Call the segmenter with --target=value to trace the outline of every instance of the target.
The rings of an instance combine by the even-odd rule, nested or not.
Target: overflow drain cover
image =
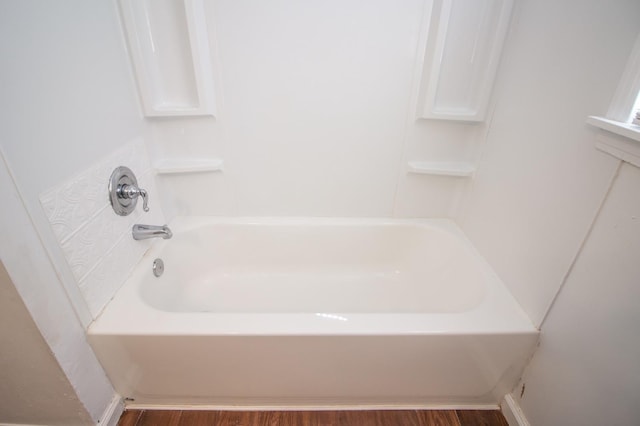
[[[163,259],[158,258],[154,260],[153,265],[153,273],[156,277],[160,277],[163,274],[164,270],[164,264],[162,260]]]

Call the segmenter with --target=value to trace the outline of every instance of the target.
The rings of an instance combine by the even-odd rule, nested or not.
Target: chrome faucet
[[[136,240],[141,240],[153,238],[159,238],[168,239],[172,237],[172,232],[167,225],[159,226],[139,224],[134,224],[132,231],[133,238]]]
[[[143,211],[149,212],[148,201],[148,195],[146,190],[139,188],[137,180],[132,170],[126,167],[120,166],[115,169],[111,176],[108,187],[110,201],[115,213],[121,216],[128,216],[135,208],[139,197],[143,199]]]

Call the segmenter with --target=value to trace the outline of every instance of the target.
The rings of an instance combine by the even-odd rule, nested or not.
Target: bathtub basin
[[[494,406],[514,386],[539,334],[506,288],[454,223],[447,220],[335,219],[234,219],[186,217],[172,221],[173,239],[156,242],[89,330],[89,340],[117,391],[133,406],[184,405],[273,407],[443,407]],[[152,274],[152,261],[162,257],[166,270],[159,279]]]

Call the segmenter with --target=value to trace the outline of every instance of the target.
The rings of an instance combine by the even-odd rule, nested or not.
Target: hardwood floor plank
[[[184,410],[180,417],[179,426],[212,426],[217,425],[220,417],[219,411],[206,411]]]
[[[338,419],[336,411],[322,411],[320,412],[316,412],[316,423],[311,426],[333,426],[338,424]]]
[[[254,415],[253,412],[245,411],[218,411],[215,426],[252,426],[255,422],[253,418]]]
[[[331,411],[196,411],[186,410],[182,411],[160,410],[126,410],[120,418],[118,426],[358,426],[362,425],[371,426],[508,426],[500,411],[474,410],[395,410]]]
[[[336,411],[293,411],[289,413],[290,421],[293,425],[300,426],[332,426],[336,425]]]
[[[457,415],[455,411],[451,410],[418,410],[417,412],[421,423],[421,425],[430,426],[461,426],[460,422]]]
[[[172,410],[144,410],[141,415],[136,426],[177,426],[181,424],[181,419],[182,411]]]
[[[506,420],[500,411],[496,410],[457,410],[456,413],[460,421],[461,426],[508,426]]]
[[[421,420],[416,410],[380,410],[375,412],[376,414],[376,424],[382,426],[393,426],[398,425],[405,426],[422,426]]]
[[[293,416],[291,412],[273,411],[268,411],[264,412],[255,412],[255,420],[251,425],[260,426],[291,426],[292,424]]]
[[[139,419],[142,413],[142,410],[126,410],[121,416],[118,423],[118,426],[136,426]]]
[[[366,425],[377,426],[376,415],[376,411],[368,411],[338,411],[336,415],[336,425]]]
[[[334,424],[337,426],[362,425],[381,426],[420,426],[424,425],[421,417],[416,410],[368,410],[364,411],[338,411],[335,415],[336,419]],[[451,426],[458,426],[452,424]]]

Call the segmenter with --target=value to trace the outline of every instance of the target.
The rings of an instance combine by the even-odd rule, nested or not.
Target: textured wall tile
[[[41,203],[56,236],[61,243],[77,231],[109,204],[107,189],[110,175],[116,167],[123,165],[130,167],[138,176],[145,173],[151,168],[142,140],[140,139],[126,145],[96,164],[83,171],[69,180],[47,191],[40,196]]]
[[[130,231],[132,226],[140,215],[138,209],[128,216],[123,217],[115,214],[110,206],[106,206],[84,226],[61,244],[65,256],[77,280],[81,280],[90,269],[94,267],[97,263],[108,251],[112,249],[122,236]]]
[[[134,240],[128,235],[123,235],[123,237],[113,249],[113,250],[106,255],[97,266],[80,284],[80,289],[86,300],[91,313],[95,318],[114,295],[130,273],[132,265],[137,263],[150,245],[146,242],[138,242]]]
[[[66,239],[108,203],[106,186],[109,178],[99,179],[91,173],[83,173],[42,195],[40,199],[55,234],[59,241]]]
[[[111,251],[104,256],[97,265],[80,283],[80,287],[91,312],[95,319],[114,295],[137,265],[144,254],[154,242],[154,239],[138,241],[134,240],[131,234],[130,226]],[[140,223],[158,225],[164,224],[164,217],[161,211],[157,207],[149,212],[137,214],[135,223]]]
[[[41,203],[68,263],[78,283],[93,316],[97,315],[114,295],[145,252],[152,244],[154,240],[138,241],[132,240],[131,229],[135,223],[159,225],[164,224],[164,216],[160,210],[159,195],[155,188],[155,180],[142,139],[137,139],[121,148],[67,181],[47,191],[40,196]],[[147,190],[150,200],[150,213],[143,212],[141,199],[132,214],[124,217],[116,215],[110,205],[107,191],[109,179],[114,169],[119,166],[129,167],[138,177],[139,186]]]

